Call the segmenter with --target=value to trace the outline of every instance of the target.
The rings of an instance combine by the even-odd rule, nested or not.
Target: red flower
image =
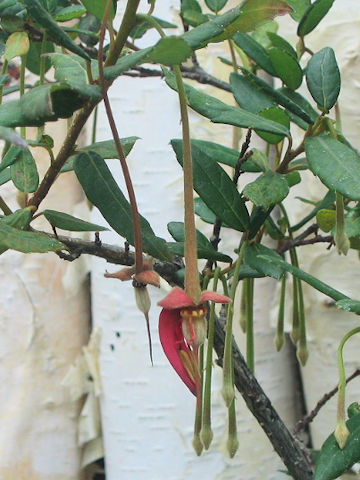
[[[213,301],[217,303],[230,303],[231,299],[215,292],[207,291],[202,292],[199,303],[195,304],[183,289],[176,287],[162,300],[157,304],[163,307],[159,319],[159,333],[160,339],[164,352],[174,369],[185,384],[195,396],[199,396],[200,382],[200,374],[198,366],[198,347],[205,341],[207,329],[206,320],[207,309],[205,305],[206,301]]]

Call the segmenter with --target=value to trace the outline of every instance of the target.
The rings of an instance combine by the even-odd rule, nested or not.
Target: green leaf
[[[309,61],[306,70],[306,78],[308,89],[314,100],[317,102],[319,109],[325,112],[329,111],[335,103],[339,95],[341,82],[339,69],[336,60],[334,52],[331,47],[326,47],[313,55]]]
[[[86,12],[86,10],[83,6],[79,5],[70,5],[70,6],[63,8],[57,10],[55,16],[54,15],[54,20],[60,22],[64,22],[72,20],[78,18],[82,17]]]
[[[324,443],[318,456],[316,462],[316,466],[314,476],[314,480],[333,480],[337,478],[354,464],[360,460],[360,414],[354,414],[346,423],[348,430],[349,428],[350,434],[344,448],[340,449],[333,433],[331,434]]]
[[[64,230],[73,231],[104,231],[109,229],[77,218],[65,213],[53,210],[45,209],[43,213],[45,217],[53,227],[59,228]]]
[[[4,170],[8,167],[12,165],[16,161],[22,150],[23,149],[17,146],[11,146],[4,156],[0,164],[0,172]]]
[[[8,225],[2,220],[0,222],[0,245],[4,248],[12,249],[24,253],[45,253],[51,251],[67,250],[66,246],[57,240],[41,233],[37,233],[22,231]]]
[[[61,84],[47,84],[34,87],[19,99],[5,103],[0,106],[0,125],[8,127],[25,126],[40,126],[49,121],[54,121],[60,118],[67,118],[71,116],[75,110],[79,109],[84,104],[84,99],[80,98],[79,94],[67,85]]]
[[[4,140],[16,146],[26,148],[28,145],[26,141],[26,140],[19,135],[13,130],[9,128],[0,126],[0,139]]]
[[[134,245],[133,227],[133,223],[130,205],[118,186],[104,160],[97,153],[89,151],[79,155],[74,163],[74,169],[87,197],[100,211],[111,227],[120,235],[127,239],[130,244]],[[144,217],[140,216],[144,249],[143,250],[155,258],[162,260],[168,260],[170,256],[166,246],[165,240],[155,236],[150,225]]]
[[[276,259],[268,255],[259,255],[259,258],[266,262],[269,262],[289,272],[294,276],[307,283],[314,288],[319,291],[332,298],[336,301],[348,298],[347,296],[325,283],[320,280],[297,267],[294,266],[286,262],[281,259]]]
[[[273,208],[273,206],[267,208],[255,206],[252,211],[251,213],[248,239],[250,240],[254,238],[257,233],[264,224],[265,222],[268,218]]]
[[[0,186],[6,183],[11,180],[10,169],[11,168],[7,168],[0,172]]]
[[[256,206],[260,206],[266,209],[281,202],[289,193],[289,187],[285,177],[284,176],[274,172],[272,170],[268,170],[253,182],[246,185],[243,192],[244,196],[250,199]]]
[[[251,78],[234,73],[230,73],[230,85],[236,101],[243,108],[248,111],[255,113],[265,109],[276,105],[269,95],[264,92],[259,85],[256,84]]]
[[[184,62],[191,56],[193,52],[189,45],[183,38],[174,36],[169,36],[161,39],[159,41],[153,48],[149,54],[146,60],[147,61],[160,64],[169,66],[178,65]]]
[[[317,212],[316,216],[316,220],[319,227],[322,231],[327,233],[329,232],[335,227],[336,223],[336,212],[335,210],[325,209],[321,209]]]
[[[39,42],[30,42],[30,48],[26,57],[26,68],[36,75],[40,75],[40,62],[42,51],[42,47],[43,49],[43,53],[52,53],[54,50],[54,43],[47,41],[44,46]],[[43,58],[44,62],[45,70],[45,74],[51,67],[50,58],[47,56]]]
[[[66,54],[56,53],[51,53],[50,58],[51,62],[55,69],[55,79],[61,83],[66,83],[73,89],[78,92],[80,96],[91,99],[98,99],[102,98],[101,88],[97,85],[90,85],[88,82],[87,72],[78,61],[75,56]]]
[[[226,4],[228,0],[205,0],[205,2],[208,8],[215,13],[218,13]]]
[[[280,255],[273,250],[260,244],[253,244],[245,248],[244,257],[245,263],[260,273],[266,276],[269,276],[276,279],[280,279],[284,273],[283,269],[271,263],[264,262],[263,260],[258,257],[261,255],[267,255],[275,259],[282,259]]]
[[[36,191],[39,184],[39,177],[35,161],[30,151],[26,149],[21,149],[19,153],[16,158],[15,162],[11,164],[10,170],[11,178],[16,188],[21,191],[25,193],[32,193]]]
[[[138,39],[142,37],[146,32],[154,27],[153,23],[144,16],[136,17],[136,23],[135,27],[131,30],[130,36],[134,39]],[[158,24],[161,28],[165,29],[169,28],[174,29],[172,28],[177,28],[177,25],[168,22],[154,16],[151,16]]]
[[[287,2],[293,10],[290,15],[296,21],[300,21],[308,7],[310,6],[311,0],[287,0]]]
[[[22,0],[26,6],[29,14],[32,19],[43,27],[47,33],[54,41],[56,43],[62,46],[84,58],[86,60],[91,60],[90,56],[78,45],[74,42],[71,39],[56,22],[52,19],[51,15],[47,12],[38,0]],[[101,3],[97,0],[95,0],[96,3]]]
[[[334,2],[334,0],[317,0],[308,7],[300,21],[297,31],[297,36],[304,36],[311,32],[317,26],[327,13],[330,9]]]
[[[310,168],[314,174],[318,176],[323,183],[330,189],[336,191],[353,200],[360,200],[360,157],[355,151],[337,140],[326,136],[310,137],[305,142],[305,149],[307,158]]]
[[[293,232],[299,229],[303,226],[309,221],[316,216],[317,212],[322,209],[327,208],[334,204],[335,200],[335,195],[334,191],[329,190],[325,196],[311,212],[299,222],[296,225],[292,226],[290,230]]]
[[[284,110],[279,107],[271,107],[263,110],[257,114],[262,117],[274,121],[282,125],[288,129],[290,128],[290,120],[288,114]],[[277,135],[272,134],[258,130],[255,132],[268,143],[273,144],[277,144],[283,140],[283,136]]]
[[[104,16],[107,2],[107,0],[81,0],[81,1],[88,11],[98,18],[100,20],[102,20]],[[109,19],[113,19],[115,15],[115,11],[114,4],[112,4],[110,8],[109,15]]]
[[[237,33],[233,38],[234,42],[245,52],[247,56],[254,60],[256,64],[271,75],[276,76],[276,71],[275,71],[271,61],[267,50],[251,36],[245,33]]]
[[[188,103],[195,111],[208,118],[215,123],[223,123],[248,128],[260,129],[268,132],[286,136],[290,135],[289,130],[276,122],[264,119],[259,116],[236,107],[230,106],[221,101],[216,98],[201,92],[186,84],[185,85]],[[176,91],[176,84],[173,75],[165,70],[165,78],[168,85]]]
[[[206,155],[210,157],[215,161],[222,164],[230,166],[234,168],[239,160],[239,153],[237,150],[212,142],[201,140],[191,140],[191,145],[198,148],[200,150]],[[242,164],[242,170],[248,172],[258,172],[262,171],[256,162],[254,162],[251,156],[247,161]]]
[[[249,216],[244,202],[233,182],[223,169],[210,157],[193,145],[192,153],[193,157],[194,181],[194,188],[205,203],[217,216],[229,226],[236,230],[243,231],[249,226]],[[182,140],[172,140],[171,144],[176,154],[178,162],[182,165],[183,155]]]
[[[287,96],[282,94],[281,91],[276,90],[272,88],[269,84],[260,78],[245,69],[241,68],[241,69],[245,76],[249,78],[266,94],[273,100],[291,112],[298,116],[302,119],[309,124],[315,123],[313,121],[306,111],[302,107],[302,106],[296,103]]]
[[[270,60],[275,71],[277,76],[282,80],[285,85],[294,90],[300,87],[302,82],[303,74],[302,70],[296,58],[295,58],[290,54],[286,51],[276,47],[269,50],[269,54]]]
[[[200,231],[196,230],[197,248],[198,258],[204,258],[209,260],[220,261],[224,262],[231,263],[232,261],[231,257],[217,251],[210,242]],[[169,232],[176,241],[178,246],[174,248],[178,250],[175,252],[173,248],[173,244],[170,244],[170,249],[175,253],[179,255],[184,256],[184,251],[183,253],[185,238],[185,231],[183,222],[170,222],[167,227]]]
[[[28,34],[25,32],[13,32],[8,38],[6,42],[4,57],[8,61],[18,56],[22,56],[26,55],[29,49],[30,44]]]
[[[297,54],[294,48],[282,37],[272,32],[268,32],[267,35],[270,40],[272,45],[277,48],[285,52],[286,52],[295,59],[297,60]]]
[[[147,58],[153,47],[149,47],[138,51],[134,53],[122,56],[116,63],[116,64],[110,67],[106,67],[104,70],[104,76],[106,80],[112,81],[126,71],[146,61]]]
[[[336,302],[336,306],[341,309],[347,311],[352,312],[358,314],[360,314],[360,301],[349,299],[344,299]],[[359,458],[360,460],[360,456],[359,454]]]
[[[96,17],[90,13],[88,13],[80,19],[78,24],[79,36],[80,40],[86,45],[92,47],[98,43],[99,39],[99,33],[101,26],[101,21]],[[84,30],[88,32],[92,32],[92,34],[86,33],[80,33],[80,30]],[[96,34],[96,36],[93,35]]]
[[[318,112],[312,107],[308,100],[304,98],[301,94],[290,89],[291,88],[283,87],[278,89],[277,88],[277,92],[284,96],[288,99],[295,104],[305,112],[311,120],[313,124],[319,116]]]
[[[74,162],[78,156],[83,152],[88,152],[92,151],[98,154],[104,159],[114,159],[118,158],[118,154],[114,140],[107,140],[105,141],[97,142],[81,148],[79,150],[76,154],[71,156],[67,161],[64,166],[61,170],[62,173],[73,170],[73,166]],[[136,141],[139,137],[131,136],[133,137],[127,137],[120,139],[120,140],[125,156],[129,154],[133,147]]]

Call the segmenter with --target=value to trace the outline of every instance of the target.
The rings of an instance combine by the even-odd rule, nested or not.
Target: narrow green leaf
[[[98,154],[104,159],[114,159],[118,158],[118,154],[114,140],[104,140],[106,141],[97,142],[81,148],[79,149],[79,153],[76,153],[69,158],[64,166],[61,170],[61,174],[62,173],[73,170],[74,161],[81,152],[88,152],[92,151]],[[120,139],[123,150],[125,157],[129,154],[133,147],[136,141],[139,137],[132,136],[134,137],[127,137]]]
[[[195,111],[208,118],[215,123],[223,123],[248,128],[260,129],[268,132],[287,136],[291,135],[289,130],[276,122],[264,119],[259,116],[236,107],[230,106],[221,101],[216,98],[201,92],[186,84],[185,85],[188,103]],[[176,84],[173,75],[165,70],[165,77],[166,81],[170,87],[176,90]]]
[[[248,227],[249,221],[249,216],[244,201],[230,178],[220,166],[195,146],[194,145],[192,151],[193,157],[194,179],[194,188],[199,195],[210,209],[229,226],[236,230],[243,231]],[[181,140],[172,140],[171,144],[176,154],[178,162],[182,165],[183,153]]]
[[[11,178],[16,188],[25,193],[31,193],[35,192],[38,186],[39,182],[39,177],[35,161],[30,151],[26,149],[22,149],[17,156],[15,162],[11,164],[10,170]]]
[[[250,78],[233,72],[230,75],[230,85],[236,101],[244,109],[253,113],[257,113],[267,108],[275,106],[276,104],[269,95],[264,92],[259,85],[258,85]]]
[[[288,115],[284,110],[279,107],[272,107],[261,111],[257,114],[262,117],[276,122],[282,125],[288,129],[290,128],[290,119]],[[256,133],[268,143],[273,144],[277,144],[283,140],[283,136],[273,134],[256,130]]]
[[[234,41],[246,54],[249,57],[261,68],[272,76],[276,76],[276,72],[270,59],[268,51],[250,35],[245,33],[237,33],[233,38]]]
[[[305,149],[307,158],[310,168],[314,174],[318,176],[323,183],[331,190],[336,191],[353,200],[360,200],[360,157],[355,151],[337,140],[327,136],[321,136],[319,137],[309,137],[305,142]]]
[[[29,14],[32,19],[43,27],[47,33],[55,42],[73,52],[77,54],[87,60],[92,60],[89,56],[81,47],[71,40],[71,39],[62,29],[52,18],[50,14],[44,8],[38,0],[22,0],[26,6]],[[96,0],[96,4],[98,1]]]
[[[79,39],[86,45],[92,47],[97,44],[99,40],[99,36],[101,25],[101,21],[96,17],[90,13],[88,13],[80,19],[78,25],[79,35]],[[85,31],[93,33],[91,35],[88,33],[82,33],[79,31]],[[96,34],[96,36],[93,35]]]
[[[229,256],[219,252],[212,248],[208,248],[201,246],[197,246],[197,257],[200,259],[205,259],[214,261],[218,261],[227,263],[231,263],[232,259]],[[184,255],[184,249],[185,245],[184,242],[167,242],[167,245],[170,251],[175,255],[183,257]]]
[[[44,8],[52,15],[55,13],[56,7],[57,9],[58,0],[40,0],[41,3]]]
[[[81,1],[88,11],[98,18],[99,20],[103,19],[107,2],[107,0],[81,0]],[[114,4],[112,4],[110,8],[109,16],[111,20],[112,19],[114,18],[115,14]]]
[[[273,209],[273,206],[267,208],[255,206],[252,211],[251,213],[248,239],[250,240],[254,238],[257,233],[264,224],[268,218],[270,214]]]
[[[83,6],[79,5],[70,5],[70,6],[62,8],[56,11],[56,15],[54,16],[54,20],[60,22],[64,22],[72,20],[78,18],[82,17],[86,12],[86,10]]]
[[[283,269],[274,264],[265,262],[258,256],[263,255],[267,255],[276,260],[282,260],[281,256],[279,255],[273,250],[260,244],[253,244],[253,245],[246,247],[244,254],[245,263],[263,275],[272,277],[276,279],[280,279],[284,273]]]
[[[318,279],[314,277],[306,272],[282,260],[272,257],[268,255],[259,255],[259,259],[261,259],[265,262],[271,263],[289,272],[294,276],[307,283],[314,288],[319,291],[332,298],[336,301],[349,298],[347,296]]]
[[[313,123],[314,123],[319,116],[318,112],[312,107],[308,100],[303,97],[300,93],[294,91],[286,87],[282,87],[278,89],[277,88],[277,92],[284,96],[297,105],[306,113]]]
[[[307,9],[310,5],[311,4],[311,0],[287,0],[287,2],[293,10],[290,15],[296,21],[300,21]]]
[[[130,54],[122,56],[116,63],[116,64],[110,67],[106,67],[104,70],[104,76],[106,80],[112,81],[126,71],[146,61],[146,59],[151,51],[153,47],[149,47]]]
[[[331,434],[324,443],[316,460],[316,466],[314,476],[314,480],[333,480],[337,478],[354,464],[360,460],[360,414],[354,414],[346,423],[348,430],[349,428],[350,434],[344,448],[340,449],[333,433]]]
[[[297,230],[299,229],[316,216],[317,212],[322,209],[327,208],[334,204],[335,200],[335,195],[334,191],[329,190],[325,196],[311,212],[299,222],[295,225],[290,228],[292,232]]]
[[[15,57],[22,56],[26,55],[29,49],[30,44],[28,34],[25,32],[13,32],[8,38],[6,42],[5,51],[4,56],[5,60],[9,61]]]
[[[209,209],[203,200],[199,197],[198,197],[194,199],[194,206],[195,214],[199,216],[205,223],[214,224],[216,219],[216,215]]]
[[[306,70],[306,80],[309,91],[315,101],[317,102],[319,109],[325,112],[329,111],[335,103],[339,95],[341,82],[339,70],[333,49],[329,47],[325,47],[310,58]]]
[[[11,180],[10,167],[9,167],[0,172],[0,186],[6,183]]]
[[[226,4],[228,0],[205,0],[205,2],[208,8],[215,13],[218,13]]]
[[[153,48],[147,57],[146,61],[150,62],[157,63],[168,66],[179,65],[184,62],[192,55],[193,51],[188,44],[183,38],[174,36],[169,36],[161,39],[159,41]]]
[[[17,146],[11,146],[4,156],[0,164],[0,172],[4,170],[8,167],[12,165],[16,161],[22,150],[23,149]]]
[[[131,30],[130,36],[134,39],[138,39],[142,37],[146,32],[154,27],[153,23],[147,19],[142,16],[139,18],[137,15],[135,27]],[[163,20],[157,17],[153,16],[152,17],[158,24],[161,28],[166,29],[168,28],[175,29],[177,28],[177,25]]]
[[[82,220],[71,215],[53,210],[46,209],[43,213],[45,217],[53,227],[59,228],[64,230],[73,231],[104,231],[109,229],[104,227]]]
[[[22,231],[6,224],[2,221],[0,221],[0,245],[4,247],[25,253],[43,253],[53,251],[67,250],[67,247],[59,241],[44,234]]]
[[[317,26],[327,13],[330,9],[334,2],[334,0],[315,0],[307,9],[302,17],[298,26],[297,33],[298,36],[304,36],[311,32]]]
[[[26,68],[36,75],[40,75],[40,61],[43,48],[43,53],[50,53],[54,52],[54,43],[47,41],[44,46],[39,42],[30,42],[30,47],[28,53],[26,57]],[[48,56],[43,57],[45,69],[45,73],[51,68],[51,64],[50,59]]]
[[[352,312],[358,314],[360,314],[360,301],[349,299],[344,299],[336,302],[336,306],[341,309],[347,311]],[[359,458],[360,460],[360,456],[359,454]]]
[[[19,135],[13,130],[9,128],[0,126],[0,139],[4,140],[16,146],[26,148],[28,145],[26,141],[26,140]]]
[[[309,124],[314,123],[305,110],[299,105],[292,100],[287,96],[283,95],[280,91],[274,89],[266,82],[258,77],[247,70],[242,68],[242,71],[246,77],[250,78],[253,82],[259,86],[261,90],[265,93],[273,100],[291,112],[298,116],[302,119]]]
[[[297,54],[295,50],[287,40],[273,32],[268,32],[267,35],[271,42],[273,46],[286,52],[295,59],[297,60]]]
[[[102,96],[101,88],[97,85],[89,85],[88,80],[87,73],[75,56],[66,54],[56,53],[51,53],[50,58],[51,62],[55,69],[55,79],[61,83],[66,83],[73,89],[79,93],[79,95],[91,99],[100,99]]]
[[[119,188],[104,160],[97,153],[91,152],[84,152],[78,156],[74,164],[74,169],[87,197],[100,211],[111,227],[120,235],[127,239],[130,244],[134,245],[133,228],[133,224],[130,205]],[[170,256],[166,246],[165,240],[155,236],[151,227],[145,218],[141,216],[141,223],[144,247],[144,251],[161,260],[168,260]]]
[[[296,58],[295,58],[290,54],[286,51],[276,47],[269,50],[269,54],[270,60],[275,71],[277,76],[282,80],[285,85],[294,90],[300,87],[302,82],[303,74],[302,70]]]
[[[73,90],[68,85],[60,84],[47,84],[38,86],[33,88],[19,99],[5,103],[0,106],[0,125],[7,127],[26,126],[40,126],[49,121],[54,121],[60,118],[67,118],[71,116],[75,110],[79,109],[84,103],[84,99],[80,97],[79,93]]]
[[[256,205],[266,209],[279,203],[289,194],[289,187],[287,182],[285,176],[281,175],[270,170],[268,170],[260,176],[253,182],[245,186],[243,193],[249,199]]]

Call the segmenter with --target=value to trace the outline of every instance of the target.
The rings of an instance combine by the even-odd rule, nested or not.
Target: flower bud
[[[140,287],[136,287],[134,288],[135,292],[135,296],[136,302],[138,308],[142,313],[146,314],[150,311],[151,303],[150,298],[146,286],[142,286]]]
[[[340,449],[342,449],[345,447],[348,437],[350,434],[345,422],[343,419],[340,419],[337,424],[334,434],[336,440],[338,444]]]
[[[204,307],[198,307],[193,309],[189,308],[181,310],[180,313],[182,320],[182,329],[184,337],[188,344],[192,346],[197,347],[203,344],[206,338],[207,334],[207,326],[206,315],[207,309]]]

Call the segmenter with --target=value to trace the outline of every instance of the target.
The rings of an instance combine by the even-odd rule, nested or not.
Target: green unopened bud
[[[297,350],[296,354],[299,361],[302,366],[305,366],[309,356],[309,352],[306,345],[300,345],[298,349]]]
[[[203,445],[200,439],[200,438],[199,434],[194,434],[193,440],[192,444],[197,456],[200,456],[203,450]]]
[[[233,401],[235,397],[234,385],[233,384],[231,380],[224,379],[223,387],[222,388],[221,392],[225,403],[227,407],[229,407]]]
[[[275,347],[278,352],[282,349],[283,346],[285,341],[285,337],[283,332],[281,333],[277,333],[274,340]]]
[[[348,429],[344,420],[345,419],[339,419],[334,433],[335,438],[338,444],[340,449],[343,449],[345,446],[350,433]]]
[[[231,458],[233,458],[235,455],[238,449],[239,445],[238,439],[236,434],[232,434],[234,435],[229,435],[227,442],[227,450],[230,457]]]
[[[134,289],[135,291],[135,295],[136,303],[138,308],[142,313],[146,314],[149,312],[151,305],[151,301],[146,286],[137,287]]]
[[[206,315],[207,309],[203,307],[199,307],[192,309],[185,309],[181,310],[180,314],[182,319],[182,329],[184,337],[189,345],[197,347],[203,344],[206,338],[207,334],[207,323],[205,315]]]
[[[200,432],[200,438],[203,445],[206,451],[209,448],[213,438],[213,432],[210,426],[211,425],[203,425]]]

